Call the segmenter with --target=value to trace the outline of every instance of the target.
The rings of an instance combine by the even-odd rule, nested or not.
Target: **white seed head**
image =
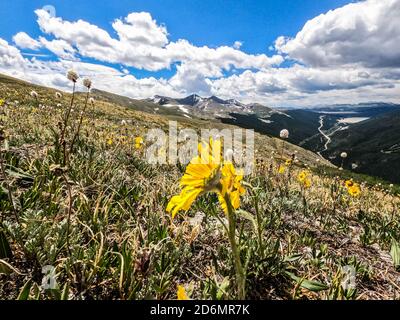
[[[76,83],[79,78],[79,76],[77,72],[71,69],[67,73],[67,78],[71,81],[75,83]]]
[[[356,163],[352,163],[352,165],[351,166],[353,170],[357,169],[358,165]]]
[[[94,98],[90,98],[89,101],[92,105],[93,104],[95,103],[95,99]]]
[[[59,108],[62,106],[59,102],[57,105],[58,109]]]
[[[90,89],[92,85],[92,81],[88,78],[86,78],[83,80],[83,84],[86,88]]]
[[[280,138],[284,139],[288,139],[289,135],[289,131],[286,129],[284,129],[280,131]]]
[[[57,99],[61,99],[62,98],[62,94],[60,92],[56,92],[55,95],[55,96]]]
[[[226,150],[225,155],[226,159],[231,160],[233,156],[234,153],[232,149],[227,149],[227,152]]]
[[[340,154],[341,158],[345,159],[343,158],[347,158],[347,156],[348,156],[346,152],[343,152]]]
[[[392,184],[390,184],[389,187],[392,188],[395,186]]]
[[[35,91],[31,91],[30,95],[34,98],[38,98],[38,93]]]

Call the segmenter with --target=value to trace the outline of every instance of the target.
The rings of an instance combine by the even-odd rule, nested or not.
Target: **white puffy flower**
[[[392,188],[395,186],[392,184],[390,184],[389,187]]]
[[[76,83],[79,78],[79,76],[77,72],[71,69],[67,73],[67,78],[71,81],[75,83]]]
[[[348,156],[346,152],[343,152],[340,154],[341,158],[347,158],[347,156]]]
[[[286,129],[284,129],[280,131],[280,138],[284,139],[288,139],[289,135],[289,131]]]
[[[61,99],[62,98],[62,94],[60,92],[56,92],[55,95],[55,96],[57,99]]]
[[[320,159],[318,158],[317,157],[316,162],[320,162]]]
[[[231,149],[227,149],[225,153],[225,156],[227,160],[231,160],[234,154],[233,150]]]
[[[91,97],[89,100],[90,103],[93,104],[95,103],[95,99]]]
[[[86,88],[90,89],[92,85],[92,81],[88,78],[86,78],[83,80],[83,84]]]
[[[59,108],[62,106],[59,102],[57,105],[58,109]]]
[[[357,169],[358,165],[356,163],[352,163],[352,165],[351,166],[353,170]]]
[[[30,95],[34,98],[37,99],[38,97],[38,93],[35,91],[31,91]]]
[[[127,124],[128,123],[124,120],[121,120],[121,125],[123,125],[123,126]]]

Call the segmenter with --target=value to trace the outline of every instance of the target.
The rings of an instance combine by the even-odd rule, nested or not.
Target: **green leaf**
[[[258,230],[257,225],[257,223],[255,217],[250,213],[244,210],[239,209],[239,210],[236,211],[237,214],[244,218],[248,220],[252,223],[254,230],[256,231]]]
[[[298,260],[302,258],[303,255],[300,253],[296,254],[294,254],[289,256],[285,256],[284,261],[285,262],[293,262]]]
[[[20,179],[25,179],[30,181],[33,180],[33,177],[29,174],[25,172],[19,168],[9,165],[9,169],[7,169],[5,170],[7,174],[8,175],[15,178]]]
[[[309,290],[315,292],[326,290],[329,288],[328,286],[324,284],[319,282],[298,277],[292,273],[287,271],[286,270],[286,274],[291,278],[297,282],[301,287]]]
[[[25,284],[19,294],[17,298],[17,300],[28,300],[30,291],[32,284],[32,279],[29,279]]]
[[[69,286],[68,282],[66,282],[62,291],[61,298],[61,300],[68,300],[69,294]]]
[[[3,260],[0,260],[0,274],[4,274],[8,275],[12,273],[13,272],[13,268],[8,263]]]
[[[0,259],[0,273],[7,274],[7,275],[12,273],[13,272],[19,275],[22,275],[22,273],[20,272],[10,264],[4,260]]]
[[[228,277],[225,277],[219,286],[218,291],[216,295],[217,300],[221,300],[226,293],[228,288],[229,288],[230,282]]]
[[[392,242],[390,253],[393,261],[393,263],[396,269],[400,267],[400,247],[398,243],[398,242],[393,239]]]
[[[12,258],[12,251],[8,241],[5,234],[3,230],[0,230],[0,259],[8,258]]]

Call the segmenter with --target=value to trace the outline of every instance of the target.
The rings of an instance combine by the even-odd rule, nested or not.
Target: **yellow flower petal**
[[[189,300],[189,296],[188,298],[186,291],[184,287],[180,285],[178,285],[177,288],[177,300]]]

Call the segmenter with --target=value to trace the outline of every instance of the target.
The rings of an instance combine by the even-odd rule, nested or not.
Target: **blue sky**
[[[107,0],[89,1],[60,0],[42,1],[11,0],[12,1],[0,1],[0,10],[2,18],[0,22],[1,37],[10,40],[15,33],[25,30],[30,30],[33,36],[40,34],[34,10],[50,4],[56,8],[57,15],[61,16],[66,20],[86,20],[112,32],[111,23],[115,18],[126,16],[129,12],[140,11],[150,12],[158,22],[167,25],[171,40],[176,40],[180,38],[189,39],[193,44],[214,46],[223,45],[229,45],[238,39],[244,42],[243,48],[250,53],[258,53],[266,50],[269,45],[280,35],[294,36],[308,20],[331,9],[340,7],[353,1],[345,0],[289,0],[248,0],[244,1],[210,0],[141,0],[125,0],[111,1]]]
[[[0,72],[5,72],[47,85],[63,87],[63,80],[43,76],[43,69],[58,72],[67,66],[71,66],[91,76],[95,66],[102,66],[101,72],[111,72],[119,81],[113,88],[100,78],[99,87],[130,96],[154,94],[158,92],[182,95],[196,91],[201,94],[218,94],[225,97],[230,96],[244,100],[273,104],[309,104],[320,99],[341,100],[348,93],[347,100],[354,102],[369,100],[393,100],[392,91],[397,87],[389,79],[397,78],[397,48],[390,47],[393,35],[400,36],[399,26],[394,25],[391,40],[385,30],[400,17],[398,0],[367,0],[363,1],[335,0],[314,0],[270,1],[262,0],[228,1],[149,0],[89,1],[78,2],[69,0],[39,1],[12,0],[0,2],[0,38],[6,41],[4,52],[16,49],[21,56],[18,63],[30,66],[21,70],[0,63]],[[37,10],[47,5],[54,6],[57,18],[43,16],[39,23]],[[396,67],[388,75],[382,68],[388,61]],[[106,49],[102,50],[101,46],[94,48],[90,42],[100,38]],[[129,14],[145,12],[149,16],[137,15],[128,22]],[[78,20],[82,20],[86,26],[77,32]],[[387,43],[388,49],[377,48],[377,43]],[[382,17],[393,15],[390,21],[383,21]],[[25,35],[17,40],[13,37],[21,32]],[[376,93],[372,95],[372,87],[379,84]],[[118,18],[120,29],[113,25]],[[38,55],[34,60],[26,53]],[[147,25],[143,28],[137,27],[143,22]],[[234,46],[234,42],[242,42],[240,46]],[[130,40],[131,33],[135,34],[135,38]],[[160,39],[152,41],[152,35]],[[128,90],[133,85],[137,90]]]
[[[114,19],[124,17],[131,12],[138,12],[143,11],[150,12],[156,21],[166,25],[172,41],[183,38],[198,46],[206,45],[210,47],[215,47],[223,45],[231,45],[236,41],[244,42],[242,48],[245,52],[257,54],[263,52],[269,52],[268,48],[279,35],[294,36],[308,20],[320,14],[348,3],[353,2],[348,0],[296,0],[292,1],[282,0],[248,0],[244,1],[234,0],[191,0],[125,0],[111,1],[105,0],[80,2],[71,0],[39,1],[14,0],[0,2],[0,11],[2,15],[0,22],[0,36],[10,41],[15,34],[20,31],[29,30],[31,36],[39,36],[41,33],[36,21],[34,10],[50,5],[55,7],[57,16],[61,16],[66,20],[72,21],[82,19],[97,25],[113,34],[111,24]],[[149,75],[162,76],[170,76],[175,70],[163,70],[155,73],[144,70],[133,69],[136,75],[141,78]]]

